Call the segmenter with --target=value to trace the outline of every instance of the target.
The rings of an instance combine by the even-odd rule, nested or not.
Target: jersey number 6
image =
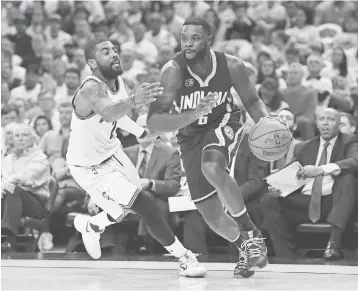
[[[206,115],[203,116],[198,119],[198,124],[201,125],[207,124],[208,120],[208,116]]]

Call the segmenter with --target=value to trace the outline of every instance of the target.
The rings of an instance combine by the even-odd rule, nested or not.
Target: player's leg
[[[202,143],[203,139],[199,137],[200,141],[192,141],[192,145],[187,146],[183,145],[181,147],[181,151],[183,163],[186,172],[187,180],[192,200],[208,225],[211,229],[221,236],[234,244],[238,248],[240,256],[239,261],[234,273],[236,277],[241,276],[246,278],[253,275],[254,271],[250,270],[247,260],[247,253],[241,251],[242,240],[240,236],[240,230],[236,222],[225,210],[222,202],[219,198],[215,189],[206,179],[201,170],[201,160],[203,144]]]
[[[243,245],[247,250],[249,257],[248,259],[249,265],[263,267],[267,264],[267,252],[261,232],[255,226],[248,214],[245,206],[242,194],[238,185],[234,178],[229,174],[228,167],[230,163],[235,157],[239,144],[239,137],[242,130],[241,125],[237,122],[230,122],[230,119],[225,127],[221,125],[216,129],[208,132],[204,140],[205,147],[202,153],[201,164],[202,173],[210,184],[215,188],[220,198],[230,213],[237,223],[241,231],[242,236],[245,241]]]
[[[152,237],[156,239],[167,251],[179,259],[180,263],[180,271],[181,275],[189,277],[203,277],[206,275],[206,271],[198,262],[195,255],[191,251],[186,249],[173,233],[169,225],[164,218],[159,215],[158,216],[159,210],[154,198],[148,193],[142,190],[136,199],[130,209],[141,215],[146,224],[148,230]]]

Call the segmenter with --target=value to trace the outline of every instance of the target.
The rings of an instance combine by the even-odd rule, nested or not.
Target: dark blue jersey
[[[212,71],[204,81],[189,68],[182,53],[178,53],[173,59],[179,65],[181,70],[182,82],[181,86],[177,91],[172,110],[178,113],[193,109],[197,106],[201,98],[202,98],[211,92],[219,94],[219,99],[216,105],[213,109],[211,113],[202,117],[189,125],[179,130],[178,137],[179,143],[187,140],[196,135],[201,134],[210,128],[218,127],[226,113],[236,113],[239,119],[239,109],[234,103],[230,90],[232,86],[232,83],[226,57],[224,53],[210,50],[213,62]]]

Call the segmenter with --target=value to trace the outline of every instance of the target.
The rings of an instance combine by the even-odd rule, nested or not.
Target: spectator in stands
[[[294,152],[296,145],[300,143],[301,141],[295,138],[294,137],[288,151],[285,156],[280,159],[270,163],[270,171],[271,173],[276,171],[289,163],[293,160],[294,156]],[[288,108],[286,108],[278,112],[278,117],[282,119],[287,125],[289,128],[293,136],[297,127],[296,118],[292,111]]]
[[[73,54],[73,61],[78,67],[80,71],[81,83],[87,76],[91,76],[92,74],[92,72],[89,66],[87,65],[84,53],[84,50],[80,48],[76,48]]]
[[[27,112],[26,111],[26,105],[23,99],[17,98],[11,98],[11,100],[9,100],[8,104],[14,108],[17,112],[18,113],[17,122],[22,122],[26,121],[27,118],[26,117]]]
[[[40,115],[44,115],[50,120],[54,130],[58,130],[60,127],[59,113],[57,108],[55,106],[54,96],[54,92],[52,91],[43,91],[39,94],[38,99],[38,107]],[[31,124],[33,124],[35,118],[31,120]]]
[[[278,78],[276,74],[275,68],[275,64],[273,60],[271,59],[270,59],[263,61],[261,64],[259,63],[258,75],[257,80],[257,84],[256,88],[257,90],[259,89],[261,84],[265,78],[270,77],[271,77],[278,80],[279,84],[279,90],[282,90],[287,88],[286,83],[282,78]]]
[[[9,104],[3,104],[1,108],[1,127],[3,128],[8,124],[12,122],[17,122],[19,114],[18,109],[17,110],[14,106],[10,106]]]
[[[328,107],[329,101],[331,96],[333,92],[332,83],[330,79],[321,76],[321,72],[324,66],[324,63],[322,57],[314,54],[311,54],[307,59],[307,66],[309,74],[307,78],[302,81],[302,85],[306,87],[310,87],[314,89],[317,93],[318,102],[318,106],[321,106],[323,109]]]
[[[153,43],[153,42],[145,38],[144,38],[146,31],[145,26],[141,23],[137,23],[132,26],[134,37],[134,41],[125,42],[121,47],[122,50],[131,49],[134,51],[136,59],[150,64],[155,63],[158,56],[158,51],[157,47]]]
[[[305,47],[310,43],[319,39],[319,34],[317,28],[311,25],[313,21],[311,20],[308,12],[305,8],[301,7],[296,10],[295,25],[296,26],[286,29],[286,34],[291,36],[290,41],[291,41],[297,44],[299,48]]]
[[[289,37],[285,32],[284,30],[274,30],[271,35],[271,44],[269,47],[271,52],[272,58],[275,62],[276,63],[276,67],[280,67],[284,63],[285,59],[285,55],[284,52],[286,51],[289,38]]]
[[[9,88],[8,83],[6,83],[3,79],[1,82],[1,104],[3,104],[7,103],[10,99],[11,95],[10,97],[10,92]]]
[[[45,33],[47,39],[47,43],[48,43],[50,47],[57,47],[64,48],[65,44],[70,43],[72,40],[72,36],[67,33],[61,30],[61,26],[62,18],[60,15],[56,14],[51,14],[49,17],[49,28]]]
[[[176,39],[178,43],[180,42],[180,38],[181,28],[183,24],[185,21],[183,18],[176,14],[174,4],[174,2],[173,2],[167,1],[169,2],[162,2],[161,9],[162,12],[165,18],[164,24],[165,22],[166,29],[172,33]]]
[[[355,196],[357,181],[355,177],[358,171],[358,140],[354,135],[339,133],[340,115],[336,110],[328,108],[318,115],[317,122],[320,136],[296,146],[294,155],[303,167],[297,174],[299,179],[307,179],[307,184],[301,189],[283,198],[272,195],[264,196],[261,201],[266,225],[277,257],[296,258],[296,247],[293,237],[296,225],[310,220],[314,223],[320,220],[327,221],[333,226],[324,257],[327,261],[341,258],[340,244],[343,232],[355,206]]]
[[[123,149],[136,167],[141,178],[142,182],[142,189],[149,192],[154,197],[162,215],[168,222],[172,229],[176,224],[175,219],[169,211],[168,198],[178,193],[180,186],[181,170],[179,152],[175,149],[169,146],[162,144],[158,146],[155,144],[153,139],[142,139],[138,139],[139,146],[137,145]],[[143,239],[143,244],[140,248],[140,252],[149,252],[153,250],[153,246],[154,240],[150,236],[143,221],[141,220],[138,232]],[[145,128],[146,128],[147,115],[140,115],[137,120],[137,124]]]
[[[350,16],[352,11],[356,9],[352,2],[340,1],[323,1],[315,7],[315,14],[314,25],[317,26],[328,23],[333,23],[338,25],[343,26],[344,21]]]
[[[13,65],[13,59],[11,53],[10,53],[6,50],[2,49],[1,66],[1,75],[2,81],[6,82],[8,85],[10,90],[11,90],[21,85],[25,78],[26,71],[27,70],[22,67]]]
[[[37,34],[41,33],[45,33],[47,26],[46,28],[45,17],[45,11],[43,7],[41,6],[42,7],[37,7],[33,9],[32,13],[31,22],[30,26],[28,27],[26,31],[28,35],[29,35],[32,37]]]
[[[7,241],[2,246],[2,251],[9,251],[16,247],[16,236],[19,232],[21,217],[44,218],[46,213],[45,206],[45,202],[50,196],[49,191],[50,169],[46,157],[41,150],[34,145],[36,136],[32,128],[25,124],[18,124],[14,129],[13,133],[15,152],[7,155],[3,161],[2,168],[2,181],[1,181],[4,210],[2,221],[2,233],[8,233]]]
[[[347,58],[346,54],[343,48],[339,47],[334,47],[332,51],[331,57],[331,61],[334,68],[326,67],[322,69],[321,75],[328,78],[332,80],[333,86],[340,81],[336,80],[340,77],[344,80],[344,85],[348,90],[352,87],[356,87],[357,83],[356,77],[352,71],[348,69]],[[339,88],[338,84],[337,85]]]
[[[21,57],[24,62],[28,61],[33,52],[31,44],[31,36],[29,36],[26,32],[27,25],[27,21],[25,17],[20,14],[15,17],[14,22],[16,29],[16,34],[10,35],[8,35],[8,38],[14,43],[15,47],[14,53],[19,56]]]
[[[289,107],[297,118],[298,131],[302,139],[305,140],[312,138],[315,134],[313,125],[314,121],[314,116],[317,105],[317,93],[313,89],[304,87],[302,84],[303,75],[304,75],[303,69],[301,64],[294,63],[289,66],[287,73],[286,81],[287,85],[287,89],[282,90],[282,94]]]
[[[25,81],[24,85],[22,85],[11,90],[11,96],[14,98],[19,98],[24,100],[26,104],[31,104],[32,106],[37,103],[37,99],[41,89],[40,79],[41,75],[41,73],[40,69],[38,65],[29,65],[26,72]]]
[[[55,102],[57,106],[61,103],[68,102],[72,102],[72,100],[81,83],[80,78],[80,71],[76,68],[68,68],[65,74],[65,89],[59,90],[57,90],[55,98]]]
[[[27,58],[23,60],[22,65],[22,66],[26,67],[30,65],[34,64],[39,66],[41,63],[42,57],[47,47],[46,41],[46,37],[43,33],[39,33],[35,35],[34,35],[31,40],[31,47],[30,52]]]
[[[122,73],[123,78],[127,79],[130,81],[134,82],[135,85],[139,85],[138,84],[137,76],[145,71],[145,65],[142,61],[138,60],[135,58],[135,54],[132,48],[130,49],[121,50],[120,56],[121,58],[121,63],[123,71],[123,75]]]
[[[163,20],[162,16],[158,13],[155,12],[148,15],[148,25],[150,30],[145,34],[145,38],[154,43],[157,47],[159,49],[163,46],[168,45],[174,49],[175,50],[178,44],[178,43],[174,35],[163,26]]]
[[[77,44],[79,48],[84,49],[87,43],[95,37],[91,31],[90,26],[87,20],[85,19],[78,19],[74,21],[75,33],[73,36],[73,39]]]
[[[354,134],[356,133],[357,125],[357,119],[350,114],[345,112],[341,112],[340,115],[340,126],[339,128],[342,133],[349,134]]]
[[[66,91],[67,87],[65,83],[65,78],[66,66],[65,62],[59,59],[57,59],[52,62],[51,67],[51,73],[52,77],[55,82],[56,90],[56,96],[62,94],[62,95],[66,94]],[[69,65],[69,68],[76,67],[78,66],[74,65]],[[58,100],[58,98],[55,99]]]
[[[277,115],[278,112],[283,109],[289,107],[289,105],[285,102],[283,97],[279,90],[279,86],[278,81],[277,79],[270,77],[266,77],[263,81],[259,90],[258,93],[260,97],[263,101],[269,110],[272,115]]]
[[[63,153],[65,148],[66,150],[68,145],[68,140],[70,132],[70,125],[72,114],[72,104],[68,102],[64,102],[66,103],[62,103],[58,106],[58,110],[60,126],[59,127],[47,132],[43,137],[40,142],[39,146],[49,159],[51,167],[56,159],[64,156]]]
[[[46,116],[42,115],[41,115],[37,117],[34,122],[34,129],[37,135],[38,139],[38,141],[41,141],[42,138],[46,132],[53,129],[52,126],[51,122]]]

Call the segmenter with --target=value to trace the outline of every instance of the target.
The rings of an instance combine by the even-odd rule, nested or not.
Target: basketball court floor
[[[46,259],[3,259],[1,271],[1,290],[8,290],[259,290],[306,290],[310,289],[333,290],[358,290],[358,266],[315,265],[271,264],[262,270],[258,270],[252,279],[237,279],[233,278],[234,263],[213,263],[207,262],[203,263],[208,271],[207,277],[194,279],[178,277],[178,263],[172,260],[158,261],[119,261],[59,259],[52,260]]]

